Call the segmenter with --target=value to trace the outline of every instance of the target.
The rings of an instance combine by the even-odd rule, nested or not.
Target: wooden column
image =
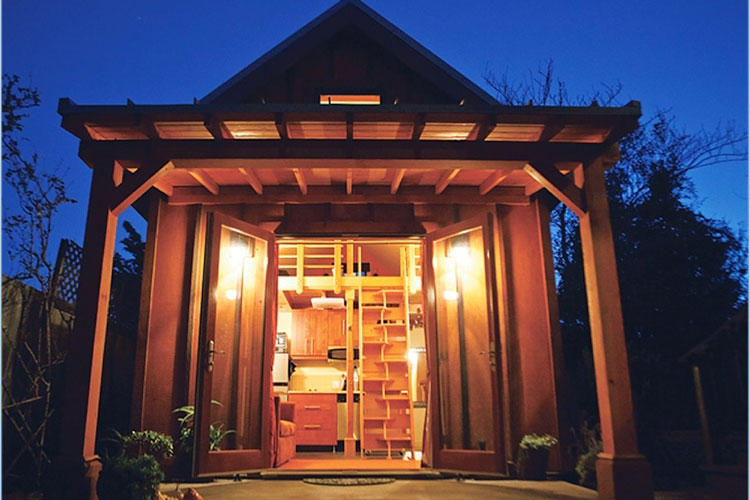
[[[59,463],[69,467],[77,467],[84,463],[90,489],[87,495],[96,499],[95,486],[99,468],[95,448],[103,357],[104,350],[117,219],[109,207],[115,184],[115,175],[120,173],[120,167],[109,160],[97,163],[93,170],[86,225],[73,333],[70,338],[69,352],[66,359],[66,387],[64,395],[60,457]]]
[[[597,476],[599,499],[653,499],[650,465],[638,451],[626,346],[613,238],[611,227],[604,174],[605,164],[602,158],[596,160],[576,175],[582,176],[587,210],[580,218],[580,230],[598,402],[602,433],[603,451],[597,457]]]

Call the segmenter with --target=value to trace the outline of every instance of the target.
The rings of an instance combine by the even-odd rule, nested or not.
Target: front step
[[[290,470],[266,469],[248,477],[255,478],[273,480],[286,480],[310,478],[351,477],[351,478],[364,477],[390,477],[400,479],[439,479],[447,477],[440,472],[432,469],[420,470]]]

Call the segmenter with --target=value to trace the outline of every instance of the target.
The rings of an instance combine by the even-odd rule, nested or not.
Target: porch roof
[[[397,198],[417,203],[522,203],[542,187],[564,191],[574,184],[566,174],[610,150],[614,143],[637,127],[641,104],[634,100],[622,107],[481,106],[441,105],[348,105],[250,104],[134,105],[79,105],[68,99],[60,99],[58,111],[62,116],[62,126],[81,140],[79,156],[92,167],[99,161],[116,161],[131,174],[167,195],[171,203],[367,202],[388,204]]]

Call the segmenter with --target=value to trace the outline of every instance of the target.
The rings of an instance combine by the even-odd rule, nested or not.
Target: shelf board
[[[386,358],[382,359],[375,359],[374,362],[379,364],[390,363],[406,363],[409,361],[405,358]]]
[[[383,416],[363,416],[363,420],[368,421],[388,421],[393,419],[393,417]]]
[[[410,396],[406,395],[391,395],[389,396],[373,396],[377,399],[385,400],[390,401],[408,401]]]

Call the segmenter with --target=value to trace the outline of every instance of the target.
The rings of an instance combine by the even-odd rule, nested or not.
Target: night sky
[[[748,104],[747,0],[722,0],[715,2],[637,0],[626,2],[589,1],[504,1],[369,0],[368,5],[484,89],[483,73],[488,70],[520,80],[553,58],[557,76],[567,84],[571,95],[586,95],[601,84],[622,83],[621,105],[632,99],[641,101],[645,121],[658,109],[670,109],[683,129],[691,132],[729,122],[746,132]],[[35,150],[45,166],[62,172],[78,204],[64,210],[55,236],[82,242],[91,171],[77,157],[78,140],[63,130],[56,110],[59,97],[69,97],[79,104],[124,104],[128,98],[139,104],[183,104],[201,98],[336,2],[329,0],[170,2],[131,0],[127,2],[64,0],[3,0],[2,5],[2,72],[17,74],[38,88],[43,102],[26,122],[27,150]],[[747,162],[737,162],[703,169],[693,174],[704,215],[723,219],[746,236],[748,193]],[[14,195],[3,186],[3,210],[13,209]],[[135,222],[141,218],[130,209],[125,217]],[[145,223],[137,225],[145,235]]]

